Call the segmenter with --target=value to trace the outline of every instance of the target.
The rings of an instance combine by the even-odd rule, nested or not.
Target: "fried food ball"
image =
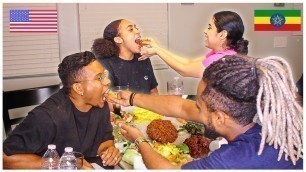
[[[157,120],[153,120],[148,126],[146,131],[149,137],[150,138],[157,141],[157,142],[164,143],[170,143],[174,142],[177,138],[178,136],[178,132],[172,123],[168,120],[156,119]]]
[[[184,142],[189,148],[189,150],[191,157],[196,158],[200,158],[208,156],[209,150],[209,145],[211,141],[211,140],[203,136],[196,135],[192,135],[192,136],[184,141]]]

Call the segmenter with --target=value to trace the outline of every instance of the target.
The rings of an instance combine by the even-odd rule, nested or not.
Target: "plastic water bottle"
[[[59,169],[64,170],[77,170],[77,160],[73,153],[73,148],[71,147],[67,147],[65,148],[65,152],[61,157],[59,163]]]
[[[184,94],[184,90],[183,81],[178,77],[174,77],[173,80],[167,82],[167,89],[168,95],[172,95],[181,96]]]
[[[50,144],[49,146],[48,144],[48,149],[45,153],[42,158],[42,162],[41,167],[43,169],[58,169],[58,163],[60,158],[56,150],[56,145]]]

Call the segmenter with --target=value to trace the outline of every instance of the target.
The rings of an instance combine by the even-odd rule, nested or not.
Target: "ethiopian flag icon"
[[[254,13],[254,30],[257,31],[300,31],[301,29],[301,11],[299,10],[255,10]]]

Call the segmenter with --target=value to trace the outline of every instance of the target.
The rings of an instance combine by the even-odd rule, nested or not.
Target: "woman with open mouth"
[[[125,19],[120,19],[112,22],[106,27],[103,34],[103,38],[97,38],[94,42],[92,46],[92,50],[98,60],[109,72],[109,78],[111,81],[111,87],[116,86],[128,86],[129,90],[140,93],[151,94],[158,94],[157,86],[158,84],[155,77],[151,63],[149,59],[142,61],[138,61],[138,59],[141,55],[140,54],[141,50],[141,46],[138,40],[141,38],[141,34],[139,30],[134,23]]]

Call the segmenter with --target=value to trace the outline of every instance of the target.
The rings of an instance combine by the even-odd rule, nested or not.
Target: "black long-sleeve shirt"
[[[47,149],[48,144],[56,144],[56,148],[60,155],[64,152],[64,147],[72,147],[76,151],[82,152],[85,157],[95,157],[100,144],[108,140],[113,140],[112,129],[109,116],[110,112],[107,104],[105,104],[103,108],[92,107],[86,114],[75,113],[74,106],[69,97],[65,94],[63,90],[59,90],[59,92],[53,95],[43,103],[32,110],[21,124],[18,125],[10,134],[3,144],[3,150],[6,155],[21,154],[36,154],[42,156]],[[79,115],[88,115],[85,120],[80,122],[81,116]]]

